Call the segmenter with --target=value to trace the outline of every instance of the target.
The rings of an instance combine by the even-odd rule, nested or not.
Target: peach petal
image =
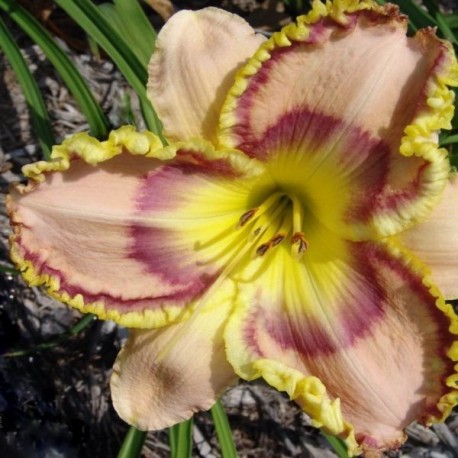
[[[308,260],[305,253],[303,267],[286,261],[279,250],[276,259],[260,272],[256,283],[243,285],[240,294],[240,306],[231,318],[226,333],[229,360],[241,378],[252,379],[261,376],[280,390],[285,391],[309,413],[316,425],[345,438],[351,443],[352,429],[359,445],[367,450],[378,451],[396,447],[404,441],[404,430],[414,419],[427,423],[440,420],[451,407],[450,398],[454,394],[445,381],[455,374],[454,363],[446,354],[454,347],[455,336],[447,332],[452,314],[437,293],[423,283],[424,268],[406,257],[395,245],[361,242],[346,244],[346,250],[334,259],[323,256],[320,265]],[[321,388],[314,383],[306,389],[312,377],[322,382]]]
[[[228,387],[236,383],[237,377],[226,359],[222,336],[225,322],[230,306],[219,299],[217,307],[208,312],[199,311],[197,317],[191,317],[190,322],[175,324],[159,330],[132,330],[125,347],[121,350],[115,363],[111,380],[111,389],[114,406],[119,415],[128,423],[142,430],[153,430],[162,429],[188,419],[196,412],[209,409]]]
[[[458,179],[456,175],[452,175],[440,203],[434,209],[431,215],[423,222],[400,234],[401,241],[417,255],[431,270],[433,282],[439,287],[446,298],[450,300],[458,298]]]
[[[235,72],[256,50],[265,39],[257,33],[240,17],[217,8],[206,8],[198,11],[182,11],[174,15],[166,24],[159,34],[156,44],[156,49],[149,65],[148,94],[164,126],[164,133],[169,140],[174,141],[200,137],[216,143],[216,131],[219,113],[225,97],[233,82]]]

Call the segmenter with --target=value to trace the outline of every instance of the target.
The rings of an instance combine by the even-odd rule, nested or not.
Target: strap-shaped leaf
[[[193,420],[192,418],[184,422],[178,424],[174,426],[169,429],[169,441],[171,448],[171,458],[190,458],[192,450],[192,430]]]
[[[146,67],[152,55],[157,34],[145,14],[137,0],[114,0],[114,3],[104,3],[98,7],[106,18],[116,29],[135,54],[141,63]]]
[[[450,41],[454,44],[458,44],[457,37],[449,25],[445,15],[441,12],[438,5],[436,1],[430,0],[423,0],[423,4],[427,9],[429,13],[435,20],[440,32],[442,33],[443,37]]]
[[[86,314],[78,322],[66,331],[58,335],[51,340],[46,342],[40,343],[29,348],[18,350],[9,351],[0,355],[2,357],[18,357],[25,356],[46,350],[53,348],[61,344],[70,338],[78,334],[95,321],[95,316],[91,314]],[[10,269],[10,273],[14,273],[14,269]],[[3,267],[0,270],[5,271]]]
[[[147,433],[146,431],[141,431],[132,426],[131,426],[126,435],[120,450],[116,458],[140,458],[143,446],[146,439]]]
[[[74,64],[57,44],[46,30],[29,12],[12,0],[0,0],[0,8],[4,10],[33,41],[38,44],[59,74],[67,87],[74,97],[78,105],[84,114],[90,126],[91,134],[98,138],[102,138],[107,134],[109,123],[102,110],[94,98],[87,84]]]
[[[344,442],[340,439],[337,437],[323,433],[322,433],[325,438],[334,450],[335,451],[339,458],[349,458],[348,452]]]
[[[55,0],[57,4],[67,12],[107,53],[133,88],[139,97],[144,118],[148,128],[153,132],[159,135],[162,129],[160,122],[152,106],[146,97],[147,70],[117,31],[106,19],[96,5],[89,0]]]
[[[457,29],[458,27],[458,14],[454,13],[455,14],[449,14],[445,16],[445,18],[447,22],[449,27],[453,29]]]
[[[47,109],[39,88],[28,67],[17,45],[2,19],[0,17],[0,46],[13,69],[24,94],[29,110],[32,124],[39,141],[45,159],[49,159],[52,146],[55,142]]]
[[[217,401],[213,407],[212,406],[211,412],[216,431],[220,445],[223,458],[236,458],[237,454],[235,444],[232,435],[232,431],[225,411],[220,401]]]

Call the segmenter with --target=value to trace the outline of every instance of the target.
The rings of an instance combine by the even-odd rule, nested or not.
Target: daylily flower
[[[12,257],[30,284],[45,284],[52,295],[77,308],[134,328],[116,362],[111,384],[114,406],[124,420],[144,430],[168,427],[213,404],[216,398],[239,377],[249,381],[260,377],[298,403],[317,426],[346,440],[351,454],[397,447],[405,439],[403,429],[415,419],[427,424],[443,420],[457,402],[457,376],[453,361],[458,359],[458,320],[444,297],[457,298],[458,247],[457,188],[445,150],[438,147],[438,129],[449,128],[453,112],[453,94],[446,85],[458,85],[458,66],[450,44],[437,38],[430,28],[406,38],[407,21],[392,4],[381,8],[371,1],[337,0],[325,4],[314,0],[313,10],[266,41],[237,16],[212,8],[175,14],[160,33],[150,67],[149,94],[161,118],[169,145],[164,147],[155,135],[125,127],[111,133],[103,143],[79,133],[53,149],[52,160],[24,167],[30,182],[13,190],[8,203],[14,230],[11,242]]]

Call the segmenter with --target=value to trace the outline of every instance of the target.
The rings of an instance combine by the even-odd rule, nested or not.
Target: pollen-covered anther
[[[278,233],[267,242],[263,243],[257,247],[256,252],[256,256],[263,256],[269,249],[277,246],[278,245],[285,239],[286,235],[282,233]]]
[[[239,228],[243,227],[244,226],[251,220],[252,220],[256,213],[258,212],[259,208],[253,208],[242,214],[242,215],[239,219],[237,226]]]
[[[307,251],[308,247],[308,243],[303,233],[301,232],[295,232],[292,237],[291,241],[292,247],[292,252],[295,256],[300,257]]]
[[[256,249],[256,255],[261,257],[269,250],[270,246],[270,244],[269,243],[265,243],[261,245]]]
[[[285,237],[285,235],[283,234],[276,234],[271,240],[271,246],[274,247],[281,243]]]

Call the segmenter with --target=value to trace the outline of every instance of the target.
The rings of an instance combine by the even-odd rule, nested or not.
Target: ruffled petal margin
[[[210,299],[219,304],[210,311],[199,310],[190,320],[183,323],[174,324],[159,330],[131,330],[127,343],[121,351],[115,363],[111,380],[111,392],[114,406],[120,417],[130,424],[142,430],[157,430],[172,426],[191,417],[195,412],[209,409],[228,387],[236,383],[237,377],[226,358],[223,336],[225,321],[234,302],[220,296],[216,290]]]
[[[447,181],[449,166],[446,151],[438,147],[437,130],[451,128],[454,94],[447,86],[458,85],[458,65],[450,44],[437,38],[431,28],[421,31],[413,38],[406,37],[407,20],[393,4],[382,7],[371,1],[336,0],[332,2],[313,1],[313,10],[271,37],[239,72],[223,107],[220,122],[219,140],[221,145],[239,149],[272,165],[272,173],[281,183],[284,175],[298,175],[297,170],[304,170],[302,181],[326,180],[336,182],[336,195],[343,195],[340,225],[316,214],[329,227],[341,231],[343,237],[358,240],[391,235],[410,226],[426,217],[438,201]],[[364,193],[347,189],[346,183],[365,182]],[[314,207],[324,208],[323,202],[312,193],[309,204]],[[283,170],[283,175],[276,176],[278,169]]]
[[[129,126],[110,133],[108,141],[100,142],[84,134],[78,134],[53,149],[52,161],[33,164],[24,168],[24,174],[30,178],[28,186],[20,185],[11,191],[7,204],[14,232],[11,238],[11,256],[29,284],[46,286],[52,296],[84,312],[94,313],[104,319],[111,319],[129,327],[151,328],[165,325],[188,316],[195,304],[221,273],[240,235],[234,228],[241,214],[245,213],[250,194],[249,178],[243,177],[243,168],[255,173],[256,166],[243,155],[229,152],[216,152],[208,142],[190,143],[163,148],[156,136],[147,132],[139,133]]]
[[[243,274],[257,280],[241,282],[237,307],[225,331],[228,359],[240,377],[249,380],[262,377],[278,390],[285,391],[311,416],[314,425],[345,439],[351,454],[358,454],[364,451],[377,454],[386,449],[398,447],[405,439],[403,430],[415,419],[427,424],[445,419],[458,400],[456,368],[453,361],[458,360],[458,321],[452,307],[444,302],[438,290],[425,279],[425,268],[391,242],[387,244],[374,242],[333,242],[330,234],[324,238],[329,248],[313,254],[301,264],[289,258],[289,253],[279,247],[266,267]]]
[[[156,43],[156,48],[148,68],[149,76],[147,93],[163,123],[165,136],[172,141],[188,140],[194,137],[204,138],[210,141],[215,142],[218,118],[226,94],[233,83],[236,70],[247,61],[265,39],[262,35],[258,34],[240,17],[217,8],[206,8],[198,11],[180,11],[170,18],[159,34]]]
[[[458,262],[457,258],[458,248],[458,176],[453,174],[450,179],[441,201],[434,209],[428,219],[406,231],[400,234],[400,241],[421,259],[431,270],[431,276],[433,283],[437,285],[447,300],[458,299]]]

